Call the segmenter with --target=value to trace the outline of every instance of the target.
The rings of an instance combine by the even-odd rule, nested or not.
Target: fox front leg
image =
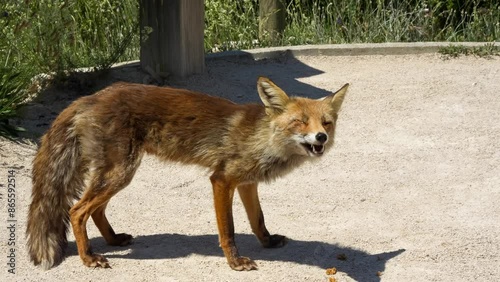
[[[222,172],[215,172],[210,178],[213,187],[214,201],[216,215],[219,234],[219,242],[230,267],[234,270],[242,271],[243,270],[257,270],[257,264],[249,258],[240,256],[236,247],[234,237],[234,226],[232,212],[232,206],[234,193],[237,186],[237,183],[228,179]]]
[[[277,248],[281,247],[285,245],[287,241],[286,237],[278,234],[270,235],[265,225],[264,216],[261,208],[257,190],[258,186],[257,183],[250,183],[246,184],[238,185],[238,191],[243,204],[247,213],[248,218],[250,222],[251,226],[253,232],[261,243],[263,247],[268,248]]]

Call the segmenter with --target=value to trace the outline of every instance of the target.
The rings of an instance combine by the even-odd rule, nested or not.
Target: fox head
[[[271,121],[273,144],[280,144],[289,153],[307,156],[321,156],[333,143],[335,128],[337,117],[349,85],[348,83],[334,93],[318,100],[300,97],[290,97],[269,79],[264,77],[259,77],[257,84],[258,92],[261,99],[265,106],[265,110]]]

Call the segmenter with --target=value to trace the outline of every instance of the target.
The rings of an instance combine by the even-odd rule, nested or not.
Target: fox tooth
[[[322,154],[324,151],[324,146],[322,145],[311,145],[313,149],[313,152],[317,154]]]

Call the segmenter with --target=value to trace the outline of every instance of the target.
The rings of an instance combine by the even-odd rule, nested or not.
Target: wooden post
[[[278,43],[280,40],[285,28],[286,23],[285,20],[286,13],[284,0],[259,0],[259,37],[261,40],[270,39],[272,43]]]
[[[164,77],[171,75],[183,77],[204,71],[204,0],[140,0],[141,49],[140,54],[141,67],[156,77],[160,76]]]

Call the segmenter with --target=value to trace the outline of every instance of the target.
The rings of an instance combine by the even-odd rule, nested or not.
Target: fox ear
[[[284,91],[277,86],[269,79],[265,77],[259,77],[257,83],[257,87],[259,95],[266,108],[266,113],[269,115],[281,114],[284,110],[289,98]]]
[[[349,85],[348,83],[344,85],[339,89],[339,90],[323,99],[325,102],[329,103],[334,113],[338,113],[339,112]]]

